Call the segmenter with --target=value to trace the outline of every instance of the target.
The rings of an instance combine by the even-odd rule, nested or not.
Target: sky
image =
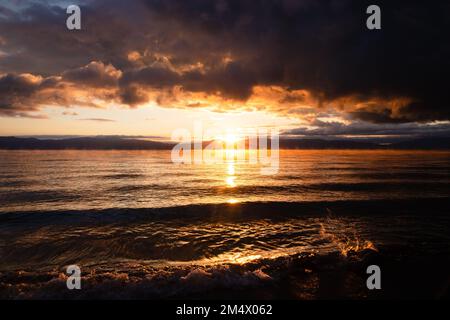
[[[450,1],[434,1],[432,5],[424,1],[375,1],[381,8],[382,30],[366,29],[366,7],[374,3],[358,0],[130,0],[62,1],[2,0],[0,4],[0,135],[129,135],[169,137],[176,128],[190,128],[199,121],[206,127],[230,129],[251,127],[278,128],[283,135],[295,137],[345,137],[358,138],[450,136],[450,117],[448,79],[450,72]],[[70,3],[81,7],[81,30],[67,30],[66,25],[66,8]]]

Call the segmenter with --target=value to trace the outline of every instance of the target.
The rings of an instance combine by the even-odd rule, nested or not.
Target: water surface
[[[97,298],[234,297],[241,294],[245,297],[271,298],[280,297],[308,299],[332,297],[366,297],[364,266],[374,259],[384,261],[386,268],[391,268],[393,262],[412,258],[434,286],[424,291],[428,297],[448,289],[439,287],[446,283],[429,279],[432,274],[448,275],[448,271],[430,271],[421,265],[426,262],[447,266],[450,254],[449,181],[450,156],[449,152],[413,151],[281,151],[279,174],[262,177],[259,166],[233,160],[220,165],[173,165],[169,151],[0,151],[0,255],[0,296],[7,298]],[[85,291],[70,295],[65,287],[65,266],[77,263],[85,273]],[[330,277],[329,272],[339,280],[331,288],[323,282]],[[418,292],[407,288],[402,294]],[[390,294],[395,294],[397,286],[393,285]],[[392,284],[402,277],[397,274]]]

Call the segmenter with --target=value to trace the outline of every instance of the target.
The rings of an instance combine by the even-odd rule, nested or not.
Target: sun
[[[222,139],[228,144],[233,144],[237,142],[238,141],[238,137],[234,134],[228,134]]]

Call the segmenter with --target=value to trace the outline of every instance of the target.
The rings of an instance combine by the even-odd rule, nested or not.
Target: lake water
[[[173,165],[168,151],[0,151],[0,191],[1,211],[76,210],[115,208],[154,208],[213,203],[269,201],[317,201],[356,200],[429,197],[447,197],[450,189],[450,154],[445,152],[363,151],[282,151],[280,157],[280,167],[277,175],[261,176],[260,166],[247,163],[230,161],[219,165]]]
[[[279,174],[262,177],[259,166],[233,160],[220,165],[175,165],[170,160],[170,151],[0,151],[0,296],[7,298],[91,297],[98,298],[155,298],[215,295],[222,298],[244,292],[246,297],[273,298],[282,291],[281,297],[300,298],[367,296],[363,281],[356,280],[361,275],[352,269],[365,264],[367,255],[390,260],[394,257],[424,257],[442,262],[440,256],[449,257],[450,224],[448,195],[450,190],[450,152],[394,151],[291,150],[280,152]],[[85,275],[85,289],[75,294],[65,290],[65,267],[70,264],[80,265]],[[350,289],[340,285],[324,291],[320,284],[325,268],[338,269],[344,280],[358,283]],[[333,295],[341,286],[345,292]]]

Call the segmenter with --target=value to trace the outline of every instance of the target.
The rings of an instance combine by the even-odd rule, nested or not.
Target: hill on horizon
[[[23,138],[19,137],[0,137],[0,149],[13,150],[62,150],[66,149],[83,150],[171,150],[176,143],[172,142],[163,142],[151,140],[105,136],[98,136],[96,137],[83,137],[56,139]],[[348,140],[336,140],[314,139],[302,138],[304,139],[280,138],[280,149],[366,149],[406,149],[429,150],[450,150],[450,138],[444,137],[439,138],[427,138],[415,139],[393,143],[388,145],[384,145],[373,142]]]

